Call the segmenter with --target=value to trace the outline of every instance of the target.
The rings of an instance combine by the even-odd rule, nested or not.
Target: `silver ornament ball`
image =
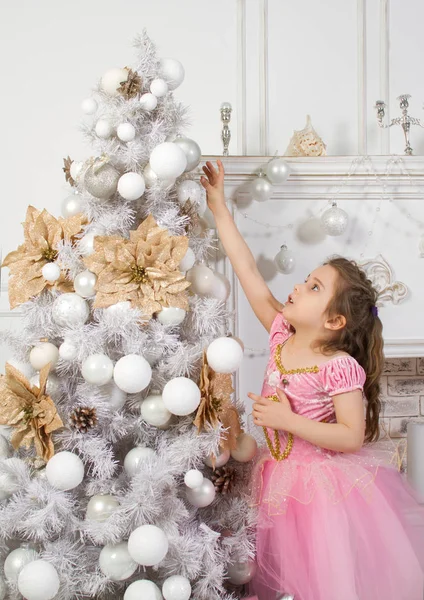
[[[95,293],[95,285],[97,280],[97,276],[89,270],[85,270],[80,273],[75,277],[74,282],[74,286],[75,292],[83,298],[87,298],[93,296]]]
[[[272,185],[267,178],[262,176],[263,177],[258,177],[253,180],[250,185],[250,190],[253,200],[260,202],[268,201],[272,192]]]
[[[267,165],[266,169],[266,173],[267,177],[272,184],[279,184],[283,183],[288,179],[290,172],[290,167],[288,163],[281,158],[273,158]]]
[[[99,558],[99,565],[102,572],[112,581],[122,581],[129,578],[135,571],[138,565],[131,557],[128,551],[128,542],[122,542],[112,545],[107,545],[101,550]]]
[[[274,260],[276,267],[279,272],[284,274],[288,274],[292,273],[296,265],[294,254],[288,249],[286,245],[282,245],[280,250],[275,257]]]
[[[61,213],[64,218],[69,218],[74,216],[82,212],[82,206],[81,199],[79,194],[74,194],[69,196],[62,201],[61,209]]]
[[[197,167],[200,161],[201,155],[201,150],[199,145],[195,141],[191,139],[186,137],[181,136],[174,139],[174,144],[177,144],[184,152],[187,158],[187,165],[184,172],[190,171]]]
[[[227,565],[227,573],[228,579],[232,584],[237,586],[246,584],[252,579],[255,574],[256,570],[256,564],[253,560],[249,560],[246,562],[239,562]]]
[[[186,493],[187,500],[194,506],[198,508],[202,508],[208,506],[212,503],[215,498],[216,492],[214,485],[208,478],[204,478],[200,486],[195,488],[187,488]]]
[[[25,565],[37,559],[38,556],[36,551],[32,548],[20,547],[9,553],[4,562],[4,573],[8,581],[17,582],[19,574]]]
[[[336,203],[333,203],[331,208],[327,209],[323,214],[321,218],[321,223],[324,230],[327,235],[334,236],[338,236],[344,233],[346,229],[348,222],[348,214],[342,209],[338,207]]]
[[[84,186],[89,193],[96,198],[103,199],[108,199],[116,193],[119,179],[121,175],[111,163],[106,163],[102,165],[97,165],[95,164],[88,168],[84,176]]]
[[[98,494],[92,497],[91,497],[86,510],[86,518],[93,521],[102,522],[106,521],[119,506],[118,500],[113,496],[109,494]]]

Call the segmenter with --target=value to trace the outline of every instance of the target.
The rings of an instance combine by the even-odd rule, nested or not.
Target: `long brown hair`
[[[338,274],[335,293],[327,308],[328,316],[343,315],[346,320],[346,326],[337,332],[337,336],[320,344],[321,351],[325,353],[337,350],[346,352],[357,360],[366,372],[366,381],[364,387],[364,394],[367,399],[365,441],[370,442],[379,438],[379,416],[381,408],[380,393],[381,395],[380,378],[384,367],[382,324],[375,308],[378,296],[377,292],[363,270],[353,261],[337,256],[328,260],[325,264],[334,268]]]

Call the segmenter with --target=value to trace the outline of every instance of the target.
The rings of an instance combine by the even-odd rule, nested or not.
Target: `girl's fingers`
[[[200,179],[200,182],[202,186],[203,186],[205,190],[207,190],[212,187],[208,180],[206,178],[202,176]]]
[[[223,177],[225,173],[224,168],[222,161],[218,159],[217,162],[219,175]]]

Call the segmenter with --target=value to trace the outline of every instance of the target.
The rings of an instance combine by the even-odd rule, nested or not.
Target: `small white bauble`
[[[0,433],[0,459],[4,459],[9,457],[11,453],[11,446],[8,440],[5,436]]]
[[[118,500],[113,496],[109,494],[98,494],[91,497],[87,505],[86,514],[87,519],[99,522],[103,522],[107,520],[119,506]]]
[[[7,586],[3,578],[1,576],[0,578],[0,600],[5,600],[8,589],[7,591]]]
[[[186,489],[186,496],[188,501],[194,506],[198,508],[203,508],[210,505],[215,498],[216,492],[214,485],[209,479],[205,478],[200,486],[193,489],[189,488]]]
[[[237,447],[230,451],[232,458],[238,462],[244,463],[251,461],[256,454],[257,450],[257,443],[254,437],[249,434],[245,433],[241,433],[237,438]]]
[[[40,370],[50,362],[52,370],[56,365],[59,358],[59,351],[57,347],[53,344],[49,342],[38,342],[37,345],[32,348],[30,352],[29,359],[31,366],[36,370]]]
[[[214,274],[214,279],[211,290],[210,295],[215,298],[221,301],[225,302],[229,297],[231,290],[231,286],[230,282],[226,276],[220,273],[216,272]]]
[[[60,380],[55,373],[50,372],[47,379],[46,388],[47,395],[54,398],[60,394],[61,390]],[[31,377],[30,381],[31,385],[33,385],[39,388],[40,384],[39,373],[37,373]]]
[[[205,196],[202,191],[201,187],[194,181],[190,180],[186,180],[177,185],[177,194],[178,200],[182,206],[188,201],[196,205],[199,215],[201,216],[205,213],[206,209],[206,200]]]
[[[292,251],[289,250],[286,245],[282,245],[279,251],[276,255],[274,259],[275,264],[279,272],[285,274],[289,274],[293,272],[295,268],[296,264],[295,257]]]
[[[56,281],[60,278],[61,270],[58,264],[53,262],[49,262],[42,267],[42,274],[44,278],[48,281],[52,283]]]
[[[133,125],[129,123],[121,123],[117,128],[117,135],[120,140],[124,142],[128,142],[133,141],[135,137],[136,131]]]
[[[186,279],[191,283],[190,290],[193,293],[201,296],[205,296],[210,294],[212,290],[213,285],[215,276],[213,271],[207,266],[202,264],[198,264],[193,266],[186,274]]]
[[[106,355],[101,353],[97,353],[87,357],[82,364],[82,376],[88,383],[101,386],[107,384],[112,378],[114,369],[112,360]]]
[[[93,114],[97,111],[98,105],[95,99],[93,98],[86,98],[86,99],[82,101],[81,106],[82,111],[86,114],[88,115],[92,115]]]
[[[199,164],[201,156],[201,150],[199,145],[193,140],[189,138],[182,136],[178,136],[174,141],[184,152],[186,156],[187,160],[187,165],[184,171],[188,172],[194,169]]]
[[[240,562],[227,566],[227,571],[228,581],[234,585],[240,586],[245,584],[249,582],[253,577],[256,571],[256,563],[251,560],[244,563]]]
[[[94,251],[94,237],[98,236],[103,234],[99,231],[95,231],[91,230],[91,231],[87,233],[79,240],[78,245],[79,252],[84,256],[90,256]]]
[[[167,537],[162,529],[153,525],[143,525],[134,530],[131,534],[128,541],[128,550],[132,558],[139,564],[146,566],[154,566],[160,563],[165,557],[168,551],[169,545]]]
[[[150,87],[150,92],[159,98],[165,96],[168,92],[169,90],[168,85],[163,79],[157,78],[152,81]]]
[[[78,353],[78,348],[75,346],[70,342],[65,340],[60,346],[59,349],[59,355],[62,360],[71,361],[75,359],[77,357]]]
[[[101,394],[105,397],[108,404],[111,408],[115,410],[119,410],[125,405],[127,398],[127,394],[123,391],[116,385],[114,381],[112,381],[101,387]]]
[[[99,119],[96,124],[95,129],[96,134],[97,134],[99,138],[106,139],[110,138],[113,132],[113,127],[110,122],[105,119]]]
[[[129,172],[121,176],[118,182],[118,191],[121,196],[125,199],[131,201],[136,200],[142,196],[145,190],[145,182],[143,176],[137,173],[133,172]]]
[[[145,447],[137,447],[130,450],[126,455],[124,461],[124,468],[126,472],[130,477],[134,476],[137,472],[143,460],[149,459],[156,456],[155,451],[149,448]]]
[[[140,392],[148,386],[151,380],[152,375],[152,371],[151,367],[147,361],[143,356],[132,354],[120,358],[115,366],[113,375],[116,385],[125,392],[131,394]]]
[[[0,501],[8,498],[12,496],[19,489],[19,485],[15,476],[7,472],[2,472],[0,475]],[[16,461],[21,460],[14,458],[8,458],[3,461],[5,465],[11,466],[15,463],[16,466]]]
[[[203,482],[204,477],[201,471],[200,471],[196,469],[190,469],[185,475],[184,481],[186,486],[192,489],[194,489],[201,486]]]
[[[213,455],[206,457],[205,461],[204,461],[206,465],[212,468],[218,468],[223,466],[229,461],[230,457],[230,450],[228,449],[222,449],[217,457]],[[215,465],[213,462],[214,457],[215,459]]]
[[[162,589],[163,596],[165,600],[189,600],[192,591],[190,581],[186,577],[178,575],[174,575],[169,577],[165,580],[163,584]]]
[[[157,182],[158,178],[156,174],[152,169],[150,163],[149,164],[148,162],[143,171],[143,175],[145,182],[146,187],[148,188],[155,184]]]
[[[150,156],[150,164],[152,169],[156,174],[159,179],[174,179],[180,176],[184,171],[187,165],[187,160],[184,151],[177,145],[171,142],[164,142],[154,148]]]
[[[76,182],[82,170],[84,162],[80,161],[72,161],[70,168],[70,175]]]
[[[56,454],[47,462],[46,469],[46,475],[47,479],[52,486],[58,490],[65,491],[76,488],[82,481],[84,477],[84,465],[82,461],[77,455],[67,451],[63,451]]]
[[[156,96],[154,94],[150,93],[144,93],[140,98],[140,104],[141,108],[147,111],[153,111],[157,106],[158,101]]]
[[[103,76],[101,80],[101,86],[103,90],[111,96],[115,96],[119,95],[118,89],[122,83],[126,82],[128,78],[128,70],[119,68],[112,68],[107,71]]]
[[[81,272],[75,277],[74,282],[74,286],[75,292],[83,298],[87,298],[93,296],[95,293],[95,285],[97,280],[97,276],[89,270],[86,270]]]
[[[239,343],[231,337],[221,337],[216,339],[208,346],[207,353],[207,358],[209,366],[217,373],[231,373],[235,371],[239,368],[243,358],[243,351]]]
[[[179,270],[182,272],[186,272],[192,268],[194,266],[196,258],[194,253],[192,249],[188,246],[186,253],[181,261],[179,265]]]
[[[18,587],[19,591],[26,600],[52,600],[58,592],[60,587],[60,582],[58,574],[54,566],[50,563],[42,559],[38,559],[31,562],[24,567],[21,571],[18,578]]]
[[[162,427],[168,424],[172,416],[172,415],[164,405],[162,395],[158,394],[151,394],[142,401],[140,405],[140,412],[143,419],[147,423],[156,427]]]
[[[4,573],[7,580],[13,582],[17,582],[19,574],[24,566],[37,559],[38,555],[36,551],[31,548],[20,547],[9,553],[4,562]]]
[[[169,90],[173,90],[177,88],[183,82],[185,74],[184,67],[178,60],[170,58],[162,58],[160,62],[161,64],[161,74],[168,86]]]
[[[104,546],[100,553],[99,560],[99,566],[102,572],[112,581],[122,581],[131,577],[136,570],[138,565],[131,557],[128,551],[128,542],[121,542],[117,544],[112,544]]]
[[[161,311],[157,315],[159,322],[166,326],[176,326],[180,324],[184,321],[186,314],[186,310],[176,307],[163,307]]]
[[[185,377],[178,377],[169,381],[165,386],[162,393],[163,401],[167,409],[174,415],[183,416],[189,415],[197,409],[200,403],[201,395],[200,390],[194,381]]]
[[[280,158],[274,158],[267,164],[266,169],[266,174],[269,181],[273,184],[279,184],[283,183],[288,179],[290,172],[290,166],[284,159]]]
[[[129,585],[125,592],[124,596],[124,600],[163,600],[162,594],[159,588],[152,581],[144,579],[135,581]]]
[[[54,301],[52,309],[52,317],[54,322],[58,325],[64,327],[70,327],[83,325],[87,321],[90,312],[87,302],[76,293],[66,293],[61,295]]]
[[[257,177],[251,182],[250,186],[250,190],[253,200],[260,202],[269,200],[272,192],[272,185],[267,178],[263,177]]]
[[[82,212],[82,207],[80,198],[79,194],[72,194],[63,200],[61,206],[61,213],[64,218],[69,218],[78,214]]]

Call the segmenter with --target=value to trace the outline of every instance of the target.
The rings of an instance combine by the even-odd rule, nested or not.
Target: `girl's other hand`
[[[202,167],[206,177],[202,176],[199,180],[206,191],[207,195],[207,203],[212,213],[216,213],[220,208],[226,207],[224,191],[224,168],[222,162],[218,158],[217,163],[218,169],[215,168],[211,161],[207,161],[205,166]]]

